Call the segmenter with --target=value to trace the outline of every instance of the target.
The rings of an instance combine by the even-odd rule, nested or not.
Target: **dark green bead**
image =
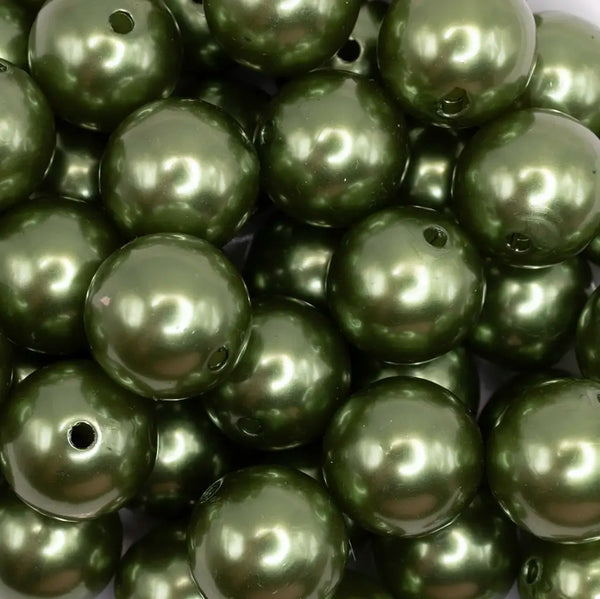
[[[536,42],[534,18],[525,0],[461,0],[443,4],[435,0],[406,0],[393,3],[382,24],[378,47],[378,59],[382,78],[405,109],[425,121],[452,127],[468,127],[484,123],[509,108],[525,90],[533,66]]]
[[[23,69],[27,68],[27,59],[28,37],[30,25],[30,17],[26,9],[16,0],[0,0],[0,58],[12,63],[16,66]]]
[[[159,528],[144,537],[130,548],[122,559],[115,581],[115,599],[175,599],[204,599],[193,579],[188,561],[186,537],[186,527],[182,524],[178,523]]]
[[[18,384],[35,371],[51,363],[52,359],[46,354],[20,349],[16,349],[14,356],[14,384]]]
[[[41,198],[17,205],[0,219],[0,288],[4,289],[0,308],[0,325],[11,340],[19,346],[54,355],[72,354],[87,348],[82,318],[86,292],[93,275],[102,261],[120,246],[120,239],[114,227],[97,208],[87,203],[59,198]]]
[[[14,352],[13,347],[0,330],[0,404],[6,398],[13,382]]]
[[[395,377],[378,382],[356,393],[334,416],[324,440],[324,472],[326,483],[343,511],[365,528],[380,534],[409,537],[432,533],[453,521],[470,502],[477,491],[483,471],[483,451],[481,437],[474,421],[450,392],[431,382],[415,378]]]
[[[377,583],[368,578],[363,575],[353,571],[347,570],[340,585],[337,589],[332,599],[392,599],[390,595]]]
[[[199,236],[219,246],[228,241],[246,221],[257,199],[259,182],[259,162],[253,146],[233,118],[207,103],[186,99],[168,99],[149,104],[130,115],[112,135],[101,163],[100,176],[102,199],[108,212],[123,231],[130,237],[152,233],[175,232]]]
[[[581,19],[566,12],[550,11],[536,15],[537,35],[537,56],[536,65],[527,89],[526,102],[530,107],[556,109],[577,119],[596,134],[600,134],[600,28],[589,21]]]
[[[56,114],[67,121],[86,128],[107,131],[111,131],[133,110],[150,101],[167,96],[173,91],[179,75],[182,57],[180,34],[173,16],[160,0],[97,0],[91,3],[82,3],[78,0],[48,0],[39,11],[30,33],[29,44],[29,64],[32,75],[46,95]]]
[[[418,364],[388,364],[361,354],[356,356],[353,377],[354,387],[359,388],[383,379],[398,376],[405,376],[428,380],[441,386],[450,391],[464,406],[472,414],[477,414],[480,398],[480,384],[478,371],[474,359],[464,347],[458,347],[430,361]]]
[[[444,597],[455,599],[504,599],[516,577],[519,565],[516,527],[507,520],[487,494],[476,496],[471,504],[452,524],[437,532],[422,538],[413,539],[379,538],[375,540],[375,556],[377,565],[387,585],[394,595],[403,599],[437,599]]]
[[[336,52],[348,38],[355,24],[362,0],[349,0],[325,2],[318,0],[300,0],[290,3],[286,0],[274,0],[267,3],[250,0],[204,0],[204,6],[209,28],[219,44],[238,62],[248,67],[279,76],[297,74],[319,66]]]
[[[85,310],[85,323],[89,343],[95,358],[112,378],[125,387],[141,395],[161,399],[178,399],[195,396],[225,380],[231,373],[247,342],[251,316],[250,301],[242,278],[223,254],[205,241],[190,236],[170,234],[156,234],[139,238],[129,243],[106,260],[96,273],[88,291]]]
[[[107,585],[117,568],[121,552],[122,530],[119,518],[115,513],[87,522],[67,522],[48,518],[31,509],[21,502],[9,491],[4,488],[0,492],[0,596],[4,599],[95,599]]]
[[[480,248],[497,260],[516,266],[546,266],[558,263],[581,252],[593,238],[600,222],[600,140],[590,131],[572,118],[549,110],[527,109],[508,114],[480,129],[466,145],[458,160],[453,187],[454,208],[460,222]]]
[[[297,79],[284,86],[265,111],[263,124],[259,129],[257,137],[264,189],[278,207],[292,216],[307,223],[322,226],[345,227],[395,200],[408,157],[408,138],[403,116],[377,83],[351,73],[321,70]]]
[[[404,207],[382,211],[373,215],[357,225],[346,234],[332,260],[328,280],[328,297],[330,308],[343,332],[356,347],[381,360],[398,363],[422,362],[444,354],[461,342],[475,325],[481,310],[485,285],[481,260],[471,242],[453,220],[437,212],[415,207]]]
[[[53,115],[45,98],[38,87],[27,73],[4,60],[0,59],[0,98],[2,98],[2,110],[0,114],[0,130],[11,133],[2,135],[0,142],[0,212],[17,202],[27,198],[41,182],[53,156],[56,140]]]
[[[232,468],[232,451],[227,442],[207,416],[201,403],[196,398],[179,402],[154,402],[154,406],[158,435],[158,449],[154,466],[151,474],[138,494],[136,499],[150,512],[159,516],[175,516],[191,507],[194,501],[199,498],[208,486]]]
[[[343,339],[330,322],[313,307],[301,301],[288,298],[277,298],[254,302],[250,337],[246,350],[226,382],[205,396],[205,406],[210,416],[226,435],[239,444],[262,450],[286,449],[311,442],[321,437],[334,412],[345,398],[350,386],[350,359]]]
[[[0,434],[0,465],[8,482],[21,499],[42,513],[66,520],[80,520],[91,519],[120,508],[136,494],[152,470],[156,454],[156,424],[151,403],[128,392],[114,383],[91,361],[56,362],[37,371],[17,385],[5,406]]]
[[[599,304],[600,298],[600,288],[597,288],[588,300],[579,318],[576,334],[575,346],[578,365],[583,375],[593,379],[600,380],[600,308]]]
[[[276,214],[255,235],[246,265],[245,279],[252,293],[268,295],[285,295],[306,301],[320,307],[326,307],[327,303],[326,293],[327,275],[331,258],[341,239],[341,231],[328,229],[306,225],[281,214]]]
[[[554,542],[576,543],[600,538],[600,470],[595,466],[600,460],[600,447],[597,442],[600,429],[600,383],[584,379],[559,379],[526,388],[506,410],[491,433],[487,450],[487,471],[490,488],[505,511],[516,524],[537,537]]]
[[[231,599],[245,599],[285,595],[286,599],[325,599],[331,596],[342,579],[348,548],[348,542],[342,516],[322,487],[308,476],[283,467],[258,466],[226,475],[206,491],[195,509],[188,532],[188,544],[193,574],[203,595],[208,598]]]
[[[517,369],[536,368],[553,365],[566,353],[573,340],[578,317],[587,299],[586,291],[591,283],[591,272],[587,262],[580,258],[573,258],[556,265],[540,269],[522,269],[488,264],[486,271],[487,288],[483,310],[479,321],[471,336],[471,345],[475,352],[494,362]]]

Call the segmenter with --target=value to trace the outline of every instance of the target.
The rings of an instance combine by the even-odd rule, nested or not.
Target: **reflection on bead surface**
[[[233,369],[247,342],[251,317],[249,297],[242,278],[222,253],[203,240],[184,235],[156,234],[139,238],[129,243],[106,260],[96,273],[89,288],[85,308],[85,325],[89,343],[95,358],[115,381],[140,395],[162,399],[179,399],[197,395],[226,379]]]
[[[12,63],[16,66],[23,69],[27,68],[27,55],[28,37],[30,25],[30,18],[25,8],[16,0],[0,0],[0,58]]]
[[[416,378],[398,377],[380,381],[356,393],[334,416],[324,440],[324,473],[327,485],[343,510],[365,528],[377,533],[408,537],[431,533],[450,523],[471,501],[479,485],[483,469],[482,442],[476,424],[452,394],[434,383]]]
[[[600,538],[600,471],[595,466],[600,460],[600,448],[597,442],[600,429],[600,383],[584,379],[560,379],[526,388],[507,409],[490,435],[487,454],[487,471],[490,488],[505,511],[518,525],[538,537],[548,541],[574,543]]]
[[[151,403],[128,392],[115,384],[91,361],[56,362],[37,371],[16,386],[6,405],[0,436],[0,465],[8,482],[22,500],[43,513],[66,520],[90,519],[118,509],[134,496],[151,471],[156,455],[156,426]]]
[[[227,475],[209,488],[202,497],[194,512],[188,533],[188,544],[193,574],[203,594],[208,598],[237,599],[264,599],[284,593],[287,599],[325,599],[330,597],[342,578],[348,547],[347,537],[342,517],[330,498],[318,483],[307,476],[290,469],[281,467],[258,466]]]
[[[598,380],[600,380],[600,288],[597,288],[588,300],[580,316],[577,328],[575,346],[578,365],[581,371],[584,376]]]
[[[346,571],[343,579],[340,585],[337,589],[332,599],[391,599],[391,596],[377,583],[359,573],[352,571]]]

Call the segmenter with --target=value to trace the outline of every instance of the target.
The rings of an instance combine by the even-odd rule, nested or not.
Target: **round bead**
[[[5,60],[20,68],[27,69],[27,57],[28,37],[30,25],[30,17],[25,7],[16,0],[0,0],[0,58]]]
[[[7,396],[13,382],[13,378],[14,352],[11,344],[0,330],[0,405]]]
[[[418,536],[434,532],[453,521],[470,502],[477,491],[483,471],[483,452],[481,438],[475,422],[452,394],[436,384],[418,378],[396,377],[378,382],[356,393],[334,416],[324,440],[324,472],[326,483],[342,509],[361,526],[376,533],[407,537]]]
[[[600,380],[600,308],[599,304],[600,298],[600,288],[597,288],[588,300],[580,316],[577,327],[575,345],[577,360],[580,369],[583,375],[593,379]]]
[[[382,211],[373,215],[351,229],[343,239],[331,262],[328,279],[328,299],[331,310],[344,334],[358,348],[381,360],[398,363],[423,362],[447,352],[461,342],[475,325],[480,313],[483,299],[484,283],[482,263],[470,241],[453,220],[436,212],[420,208],[405,207]]]
[[[345,227],[393,201],[400,185],[408,154],[408,142],[404,118],[378,84],[358,75],[337,71],[316,71],[285,85],[265,111],[263,124],[256,135],[261,162],[263,186],[276,205],[292,216],[307,223],[322,226]]]
[[[285,593],[286,599],[325,599],[331,596],[341,580],[347,555],[348,541],[342,517],[330,498],[317,482],[305,475],[284,467],[258,466],[226,475],[206,491],[194,511],[188,533],[188,544],[193,574],[203,596],[226,599],[247,599],[260,596],[274,596]]]
[[[466,145],[458,160],[453,189],[454,208],[460,222],[480,248],[497,260],[516,266],[546,266],[560,262],[581,252],[593,238],[600,222],[600,140],[590,131],[573,119],[553,111],[529,109],[508,114],[480,129]]]
[[[500,512],[491,498],[484,494],[476,497],[468,508],[451,525],[426,537],[414,539],[380,538],[375,539],[375,557],[377,565],[388,587],[394,595],[403,599],[438,599],[445,596],[454,599],[500,599],[506,596],[516,577],[518,566],[518,543],[516,529]]]
[[[117,568],[121,552],[122,529],[119,517],[115,514],[84,522],[67,522],[48,518],[29,508],[5,488],[0,491],[0,596],[4,599],[29,599],[41,597],[48,599],[94,599],[106,586]]]
[[[134,109],[152,100],[167,96],[173,91],[179,74],[182,56],[181,42],[178,27],[169,10],[158,0],[98,0],[92,3],[82,3],[77,0],[49,0],[42,6],[31,29],[29,41],[29,64],[32,75],[46,95],[56,114],[68,121],[85,128],[111,131]]]
[[[111,377],[120,384],[140,395],[162,399],[179,399],[197,395],[224,380],[228,377],[244,348],[248,338],[251,314],[249,297],[242,278],[222,253],[205,241],[184,235],[157,234],[139,238],[129,243],[106,260],[96,273],[88,290],[85,309],[85,325],[90,346],[95,358]]]
[[[209,28],[219,44],[237,61],[245,66],[278,76],[297,74],[319,66],[336,52],[348,38],[356,22],[362,0],[334,0],[328,3],[317,0],[299,0],[291,4],[285,0],[274,0],[268,3],[258,3],[251,0],[204,0],[204,6]]]
[[[0,98],[2,98],[2,110],[0,114],[0,130],[11,133],[0,138],[0,212],[18,201],[26,199],[37,187],[41,182],[53,156],[56,140],[53,115],[45,98],[35,83],[27,73],[4,60],[0,59]]]
[[[456,127],[468,127],[481,124],[509,108],[525,90],[534,62],[536,40],[534,18],[525,0],[465,0],[441,4],[435,0],[406,0],[392,5],[383,21],[379,37],[378,58],[382,78],[404,108],[420,119],[440,125]]]
[[[22,500],[44,514],[66,520],[92,519],[120,508],[136,494],[150,473],[156,456],[156,426],[151,403],[128,392],[114,383],[91,361],[56,362],[37,371],[16,386],[5,407],[0,435],[0,465],[8,482]]]
[[[393,599],[380,585],[359,573],[349,570],[344,575],[344,577],[340,585],[337,589],[332,599]]]
[[[505,511],[515,523],[537,537],[554,542],[582,542],[600,538],[600,471],[592,466],[600,460],[600,449],[597,440],[600,429],[600,383],[582,379],[559,379],[526,388],[508,407],[491,433],[488,444],[487,471],[490,488]]]
[[[119,247],[120,239],[113,226],[97,208],[87,203],[59,198],[41,198],[17,205],[0,219],[0,287],[4,290],[0,307],[0,326],[11,340],[19,346],[54,355],[72,354],[87,348],[83,323],[83,313],[86,291],[95,272],[103,260]]]
[[[220,246],[231,238],[243,224],[252,210],[258,194],[259,165],[255,150],[236,122],[222,111],[203,102],[185,99],[168,99],[146,105],[128,117],[111,137],[102,160],[100,172],[102,198],[108,212],[123,231],[130,237],[153,233],[170,232],[185,233],[204,238]]]

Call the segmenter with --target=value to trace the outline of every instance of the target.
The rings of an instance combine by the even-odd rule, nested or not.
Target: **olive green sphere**
[[[588,300],[579,318],[576,333],[575,345],[577,360],[580,369],[583,376],[598,380],[600,380],[600,308],[599,304],[600,296],[600,288],[597,288],[592,294]]]
[[[18,0],[0,0],[0,58],[5,60],[20,68],[27,69],[27,60],[28,38],[31,20],[27,10]]]

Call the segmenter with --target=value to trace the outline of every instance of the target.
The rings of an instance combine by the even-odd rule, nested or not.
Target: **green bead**
[[[314,441],[321,437],[334,412],[345,398],[350,386],[350,359],[343,339],[330,322],[313,307],[301,301],[287,298],[276,298],[255,302],[253,310],[251,332],[247,348],[227,381],[205,396],[205,406],[211,418],[229,438],[244,446],[264,450],[287,449]]]
[[[120,239],[114,227],[97,208],[87,203],[59,198],[42,198],[18,204],[0,218],[0,287],[3,291],[0,307],[0,326],[11,340],[19,346],[54,355],[73,354],[87,348],[82,318],[86,292],[92,277],[102,261],[120,246]]]
[[[600,448],[597,442],[600,425],[600,383],[584,379],[559,379],[526,388],[506,410],[491,433],[487,449],[487,471],[490,488],[505,511],[521,528],[542,539],[555,542],[577,543],[600,538],[600,470],[594,466],[600,461]]]
[[[600,28],[591,22],[566,13],[553,11],[536,14],[537,36],[537,55],[536,66],[528,86],[525,102],[531,107],[554,109],[565,113],[577,119],[596,134],[600,134]]]
[[[29,64],[32,75],[41,87],[57,115],[66,120],[82,127],[96,130],[111,131],[133,110],[150,101],[167,96],[173,91],[179,75],[182,57],[180,34],[173,16],[160,0],[97,0],[91,3],[74,0],[48,0],[39,11],[32,27],[29,40]]]
[[[115,599],[176,599],[204,599],[192,577],[188,561],[186,537],[186,527],[179,523],[159,528],[144,537],[130,548],[121,561],[115,581]]]
[[[12,63],[16,66],[23,69],[27,68],[27,59],[28,37],[30,26],[30,17],[26,9],[16,0],[0,0],[0,58]]]
[[[92,361],[71,361],[56,363],[36,371],[17,385],[5,406],[0,434],[0,466],[8,482],[21,499],[42,513],[65,520],[87,520],[117,510],[136,494],[152,470],[156,454],[156,426],[151,403],[128,392],[114,383]]]
[[[586,291],[591,283],[591,272],[587,262],[580,258],[573,258],[556,265],[540,269],[522,269],[488,264],[486,271],[487,288],[483,310],[479,321],[471,336],[471,345],[475,352],[490,360],[516,369],[535,368],[554,365],[566,352],[573,341],[578,317],[587,299]]]
[[[107,585],[117,568],[121,552],[122,528],[118,515],[112,514],[86,522],[67,522],[48,518],[29,508],[4,488],[0,492],[0,596],[4,599],[95,599]]]
[[[377,54],[377,41],[381,23],[388,9],[388,3],[382,0],[363,0],[354,28],[346,42],[324,66],[333,69],[353,72],[357,74],[374,78],[378,77]]]
[[[158,435],[158,449],[153,469],[136,498],[148,511],[162,517],[175,516],[191,507],[195,500],[199,498],[208,486],[232,468],[232,452],[230,446],[207,416],[201,403],[195,399],[178,402],[157,402],[153,403]]]
[[[14,351],[11,344],[0,330],[0,405],[7,396],[13,382],[14,372],[13,374],[14,360]]]
[[[418,364],[390,364],[371,358],[365,354],[356,355],[353,373],[353,383],[356,388],[360,388],[380,380],[397,376],[405,376],[428,380],[450,391],[463,405],[472,414],[477,414],[480,398],[480,387],[479,374],[474,359],[464,347],[458,347],[430,361]]]
[[[403,599],[437,599],[444,597],[455,599],[504,599],[516,577],[519,564],[516,527],[503,516],[487,493],[477,496],[466,510],[449,526],[426,537],[413,539],[377,538],[374,547],[376,562],[387,585],[394,595]]]
[[[14,384],[18,384],[35,371],[51,363],[52,358],[46,354],[20,349],[16,349],[14,356]]]
[[[359,573],[348,570],[344,575],[343,580],[331,599],[393,599],[380,585]]]
[[[383,361],[398,363],[422,362],[444,354],[461,342],[475,325],[481,310],[485,285],[481,260],[471,242],[453,220],[439,213],[421,208],[403,207],[383,211],[373,215],[357,225],[346,234],[332,260],[328,280],[328,297],[330,308],[344,334],[359,349]]]
[[[53,156],[56,140],[53,115],[45,98],[35,83],[27,73],[8,62],[0,59],[0,98],[2,98],[2,110],[0,114],[0,130],[11,133],[2,135],[0,139],[0,212],[17,202],[27,198],[41,182]]]
[[[255,235],[246,265],[245,278],[251,293],[269,295],[284,295],[303,300],[320,307],[326,307],[327,303],[326,293],[327,275],[332,256],[341,238],[341,231],[306,225],[281,214],[275,214]]]
[[[580,369],[583,375],[593,379],[600,380],[600,344],[599,340],[600,328],[600,309],[599,305],[600,295],[600,288],[597,288],[588,300],[579,318],[576,334],[575,345],[577,360]]]
[[[348,550],[348,541],[342,517],[330,498],[318,483],[305,475],[283,467],[258,466],[226,475],[206,491],[194,511],[188,533],[188,545],[193,575],[203,595],[210,599],[247,599],[261,597],[284,596],[288,599],[325,599],[331,596],[341,580]]]
[[[156,234],[139,238],[129,243],[106,260],[96,273],[88,290],[85,309],[85,324],[89,343],[94,356],[111,378],[137,394],[158,399],[178,399],[198,395],[226,379],[232,371],[247,342],[251,316],[250,301],[242,278],[222,253],[205,241],[184,235]]]
[[[382,78],[404,108],[418,118],[440,125],[455,127],[468,127],[482,124],[509,108],[525,90],[534,62],[536,40],[534,18],[525,0],[461,0],[442,4],[436,0],[407,0],[393,4],[384,19],[379,36],[378,59]]]
[[[349,0],[326,2],[319,0],[300,0],[290,3],[286,0],[274,0],[267,3],[250,0],[204,0],[204,7],[210,31],[229,55],[243,65],[273,75],[281,76],[302,73],[320,65],[333,55],[347,40],[355,24],[362,0]]]
[[[230,239],[244,223],[253,209],[258,194],[259,164],[254,148],[233,118],[207,103],[186,99],[168,99],[146,105],[128,117],[110,138],[100,167],[100,179],[102,198],[107,211],[123,231],[130,237],[153,233],[171,232],[184,233],[204,238],[215,244],[221,245]]]
[[[600,222],[600,140],[590,131],[573,119],[553,111],[529,109],[508,114],[480,129],[466,145],[458,160],[453,187],[454,208],[459,221],[480,248],[497,260],[511,265],[536,267],[556,264],[581,252],[593,238]]]
[[[410,537],[431,533],[449,524],[466,508],[477,491],[483,471],[483,451],[481,438],[475,422],[451,393],[436,384],[418,378],[396,377],[378,382],[356,393],[334,416],[324,440],[324,474],[327,485],[343,511],[363,527],[376,533]]]
[[[264,122],[256,135],[261,162],[263,187],[277,206],[292,216],[307,223],[322,226],[345,227],[395,200],[408,157],[408,139],[403,116],[378,84],[355,74],[324,70],[311,73],[286,84],[264,112]]]

